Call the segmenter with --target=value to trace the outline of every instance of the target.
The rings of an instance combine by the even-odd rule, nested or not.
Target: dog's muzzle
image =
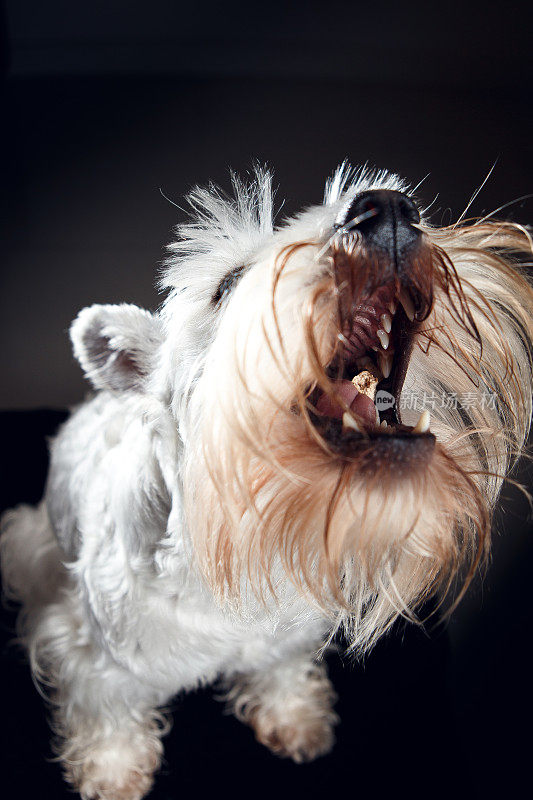
[[[312,415],[313,422],[335,451],[349,454],[362,442],[367,448],[372,442],[383,458],[387,458],[387,452],[429,455],[435,440],[429,429],[429,414],[423,413],[417,425],[410,427],[402,424],[399,411],[401,392],[419,325],[430,313],[433,302],[433,272],[431,248],[419,226],[420,216],[414,201],[400,191],[374,190],[358,194],[336,222],[331,249],[331,262],[339,298],[339,345],[334,357],[325,369],[333,391],[315,390],[310,403],[318,413]]]

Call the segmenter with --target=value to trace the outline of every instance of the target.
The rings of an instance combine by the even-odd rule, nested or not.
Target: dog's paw
[[[326,754],[332,749],[334,742],[333,728],[336,721],[336,716],[329,707],[322,709],[299,700],[288,704],[285,709],[258,709],[252,722],[258,741],[265,745],[276,755],[290,758],[297,763],[307,762]]]
[[[109,782],[106,777],[90,776],[86,777],[79,787],[79,792],[82,800],[142,800],[150,790],[153,783],[153,776],[133,771],[126,775],[122,776],[119,783],[114,782]]]
[[[280,757],[287,757],[298,763],[310,761],[329,752],[334,745],[334,727],[339,720],[333,708],[336,698],[332,685],[328,679],[324,665],[310,662],[305,654],[265,672],[243,675],[232,682],[231,687],[225,697],[237,718],[252,727],[258,741]]]
[[[137,742],[116,739],[104,743],[91,751],[83,760],[66,765],[66,778],[80,794],[82,800],[141,800],[151,789],[153,782],[153,775],[160,762],[160,742]]]

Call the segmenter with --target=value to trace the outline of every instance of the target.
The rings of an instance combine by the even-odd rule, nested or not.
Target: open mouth
[[[332,361],[325,367],[330,383],[327,390],[318,385],[308,397],[311,421],[317,430],[333,449],[346,452],[354,449],[357,444],[378,439],[391,442],[391,438],[434,443],[435,437],[429,432],[430,420],[429,411],[423,411],[414,426],[403,425],[400,414],[400,396],[419,324],[416,305],[410,292],[391,283],[380,287],[365,299],[353,304],[348,320],[339,334],[339,346]]]

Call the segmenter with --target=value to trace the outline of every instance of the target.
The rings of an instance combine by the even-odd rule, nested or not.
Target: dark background
[[[60,410],[82,398],[86,388],[70,352],[66,328],[79,309],[89,303],[127,301],[154,308],[160,300],[153,287],[155,270],[182,212],[161,196],[159,189],[179,205],[190,186],[213,180],[228,188],[228,166],[244,173],[254,160],[267,161],[275,171],[281,216],[321,199],[325,179],[343,158],[389,168],[416,183],[430,173],[419,192],[428,203],[435,198],[432,221],[437,225],[457,218],[495,161],[494,172],[472,207],[473,214],[488,212],[532,192],[532,74],[531,22],[526,4],[428,3],[204,3],[46,0],[9,0],[3,14],[2,152],[2,261],[0,285],[0,334],[2,346],[0,448],[2,506],[38,499],[46,467],[45,439],[62,417]],[[397,792],[415,797],[516,796],[529,789],[531,738],[531,577],[533,553],[529,507],[518,491],[508,487],[496,524],[493,562],[448,625],[427,633],[403,628],[376,649],[363,667],[330,660],[343,720],[334,755],[300,768],[273,758],[205,692],[176,701],[175,728],[166,746],[168,765],[157,784],[154,799],[230,792],[233,796],[354,793],[385,797]],[[66,798],[57,767],[44,760],[50,755],[44,710],[18,653],[8,646],[13,616],[3,618],[2,780],[8,797]],[[533,219],[532,199],[510,204],[499,216],[527,223]]]

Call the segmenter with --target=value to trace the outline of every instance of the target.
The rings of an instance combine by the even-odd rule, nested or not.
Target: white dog
[[[317,657],[341,625],[355,653],[367,651],[400,614],[413,618],[416,605],[460,576],[468,580],[488,550],[491,513],[503,478],[525,441],[531,418],[533,292],[523,276],[523,256],[532,249],[526,230],[517,225],[482,221],[438,229],[422,219],[408,186],[393,174],[340,168],[326,187],[325,201],[274,229],[270,175],[259,168],[250,186],[234,177],[235,199],[224,198],[216,188],[194,190],[189,198],[195,217],[180,229],[161,280],[169,295],[157,315],[131,305],[91,306],[80,313],[70,329],[75,354],[97,394],[72,414],[53,442],[46,496],[38,508],[20,507],[4,516],[2,554],[5,591],[22,603],[20,628],[34,674],[53,703],[58,752],[68,780],[85,798],[135,800],[148,792],[160,761],[166,721],[160,709],[175,693],[223,678],[231,705],[273,752],[301,761],[326,753],[333,743],[333,690]]]

